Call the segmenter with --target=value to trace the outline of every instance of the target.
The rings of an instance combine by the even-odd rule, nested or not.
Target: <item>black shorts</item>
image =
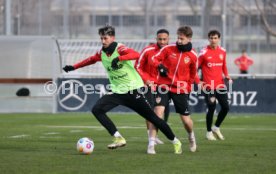
[[[145,87],[141,90],[145,91],[143,93],[146,98],[146,99],[153,109],[154,105],[155,95],[155,92],[151,90],[151,88],[147,86],[148,87]]]
[[[219,104],[222,106],[228,107],[229,106],[228,101],[228,94],[226,90],[224,90],[220,89],[222,90],[217,91],[219,90],[208,90],[205,94],[204,92],[205,100],[205,101],[208,107],[213,106],[211,105],[216,105],[216,100],[218,100]]]
[[[186,116],[190,115],[190,111],[188,102],[189,100],[189,94],[181,94],[173,93],[169,91],[164,90],[166,89],[159,88],[157,91],[157,93],[155,99],[155,106],[162,106],[166,107],[168,104],[170,100],[172,100],[174,104],[176,112],[182,115]]]

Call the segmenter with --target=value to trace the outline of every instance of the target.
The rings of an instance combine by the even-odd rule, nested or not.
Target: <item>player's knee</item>
[[[229,112],[229,106],[230,105],[226,104],[222,106],[222,110],[227,113]]]
[[[208,106],[208,110],[213,111],[216,109],[216,103],[210,103],[209,101]]]
[[[104,112],[101,107],[100,107],[97,105],[96,105],[92,108],[91,112],[96,116],[102,113],[104,113]]]

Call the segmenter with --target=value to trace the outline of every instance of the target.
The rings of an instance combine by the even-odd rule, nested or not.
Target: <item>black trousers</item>
[[[164,134],[168,139],[172,140],[176,137],[175,136],[171,129],[166,122],[158,117],[154,112],[151,107],[149,102],[146,99],[142,91],[142,88],[139,89],[131,91],[125,94],[114,94],[106,95],[99,99],[95,105],[92,109],[92,113],[94,114],[96,118],[108,131],[111,135],[115,135],[114,134],[117,130],[116,126],[114,124],[108,117],[106,113],[115,107],[119,105],[122,105],[127,107],[133,110],[138,113],[138,114],[144,118],[149,121]]]
[[[225,118],[229,110],[228,97],[227,91],[224,91],[220,90],[220,92],[216,91],[208,91],[208,93],[205,93],[205,101],[207,105],[208,109],[206,116],[206,123],[207,131],[211,131],[211,127],[213,122],[213,118],[214,112],[216,108],[216,101],[217,99],[221,107],[221,109],[218,115],[217,119],[215,123],[215,126],[220,127],[221,124]]]
[[[248,71],[246,70],[240,70],[240,74],[248,74]]]

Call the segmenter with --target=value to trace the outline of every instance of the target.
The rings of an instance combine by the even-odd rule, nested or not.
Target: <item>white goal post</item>
[[[99,41],[79,40],[58,40],[58,42],[60,50],[62,67],[66,65],[72,65],[90,56],[95,54],[101,47],[101,43]],[[62,77],[92,77],[94,78],[107,77],[105,70],[100,62],[99,62],[92,66],[93,67],[88,66],[69,73],[62,73]],[[150,40],[121,40],[117,42],[122,43],[131,48],[139,52],[141,52],[143,48],[153,42]],[[208,44],[207,40],[194,40],[192,41],[193,47],[199,54],[200,50]]]

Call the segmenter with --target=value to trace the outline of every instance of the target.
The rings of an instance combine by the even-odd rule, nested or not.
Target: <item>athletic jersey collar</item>
[[[153,45],[155,49],[156,50],[160,50],[162,48],[156,43],[154,44]]]
[[[117,42],[113,42],[106,48],[102,47],[102,51],[103,51],[108,55],[112,55],[112,54],[115,50],[118,44]]]
[[[206,47],[211,50],[217,50],[221,47],[219,45],[214,49],[209,45]]]

